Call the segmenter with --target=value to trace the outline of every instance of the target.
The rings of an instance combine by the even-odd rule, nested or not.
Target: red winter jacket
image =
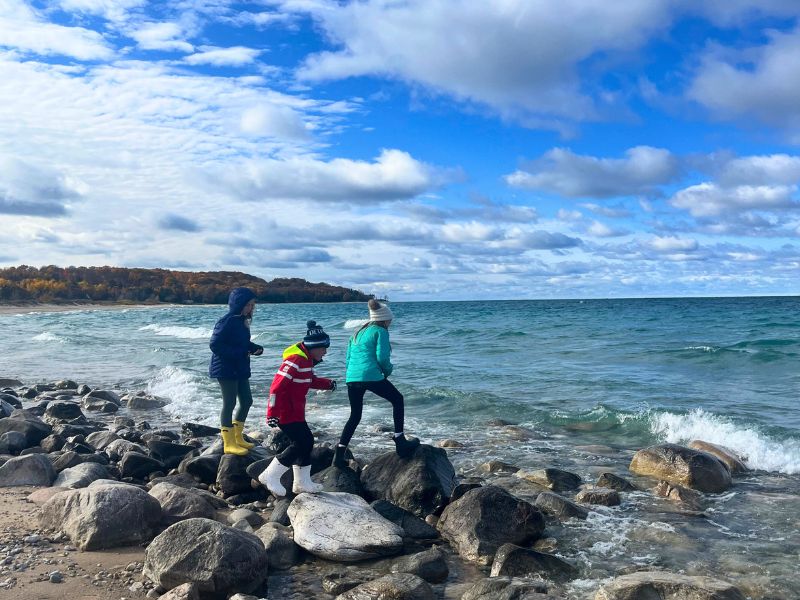
[[[332,380],[315,376],[313,372],[313,361],[307,354],[307,350],[301,342],[287,348],[283,353],[283,361],[271,384],[267,412],[267,418],[277,418],[280,424],[305,421],[305,415],[306,395],[309,389],[331,389]]]

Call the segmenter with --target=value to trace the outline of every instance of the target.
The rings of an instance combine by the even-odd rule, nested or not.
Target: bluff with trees
[[[104,267],[67,267],[47,266],[39,268],[23,265],[0,269],[0,303],[130,303],[225,304],[231,289],[238,286],[250,287],[257,295],[257,301],[266,303],[366,301],[372,297],[357,290],[321,283],[312,283],[300,278],[279,278],[268,281],[242,272],[189,272],[158,269]]]

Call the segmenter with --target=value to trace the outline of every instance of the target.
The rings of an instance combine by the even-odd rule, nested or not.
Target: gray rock
[[[56,471],[47,455],[41,454],[33,454],[10,459],[0,467],[0,487],[7,487],[28,485],[45,486],[50,486],[56,477]]]
[[[55,388],[59,390],[78,390],[78,384],[71,380],[60,380],[54,383]]]
[[[264,524],[265,521],[263,517],[257,513],[248,509],[240,508],[233,511],[228,517],[228,522],[232,524],[243,519],[247,521],[253,528],[257,528]]]
[[[100,479],[104,479],[108,477],[108,471],[105,466],[95,463],[83,463],[61,471],[53,483],[53,487],[60,487],[72,489],[84,488],[93,482]]]
[[[83,398],[94,398],[103,400],[111,402],[119,406],[121,405],[121,400],[120,396],[116,393],[112,391],[106,390],[90,390]]]
[[[405,573],[393,573],[360,585],[336,597],[336,600],[373,600],[380,599],[403,600],[436,600],[436,596],[428,583],[416,575]]]
[[[265,548],[268,558],[270,569],[284,570],[292,567],[300,561],[301,548],[294,542],[292,529],[274,522],[265,524],[257,530],[255,534],[262,542]]]
[[[314,555],[333,560],[351,562],[395,554],[401,551],[403,530],[377,513],[361,498],[351,494],[323,492],[318,494],[299,494],[291,503],[287,512],[294,531],[294,542]]]
[[[461,600],[547,600],[550,596],[541,596],[547,593],[547,585],[541,581],[500,576],[483,580],[474,585],[462,596]]]
[[[213,520],[197,518],[181,521],[172,525],[154,539],[147,547],[143,573],[155,583],[169,590],[185,583],[194,582],[203,597],[224,598],[235,592],[247,593],[259,588],[267,575],[268,558],[262,542],[253,535],[221,524]]]
[[[164,524],[170,525],[182,520],[193,518],[201,518],[214,519],[215,508],[199,490],[189,489],[168,483],[158,483],[148,493],[160,503],[162,511],[162,520]]]
[[[683,504],[686,509],[693,511],[701,511],[703,508],[703,497],[701,493],[691,489],[678,485],[673,485],[665,481],[660,481],[653,490],[654,494]]]
[[[575,501],[590,504],[608,506],[617,506],[621,504],[621,498],[616,490],[606,488],[587,486],[576,494]]]
[[[648,476],[674,484],[709,493],[719,493],[727,490],[731,483],[731,474],[727,467],[716,457],[708,453],[673,444],[661,444],[636,451],[628,469],[639,475]]]
[[[405,536],[417,539],[435,539],[439,537],[438,530],[406,510],[386,500],[378,500],[371,503],[370,506],[385,518],[403,528]]]
[[[392,563],[389,570],[394,573],[410,573],[418,576],[431,583],[439,583],[443,582],[447,579],[449,572],[444,553],[436,545],[431,548],[415,554],[403,557]]]
[[[16,408],[10,417],[6,418],[0,419],[0,435],[7,432],[14,431],[21,433],[26,437],[26,447],[30,447],[38,445],[44,438],[51,434],[52,428],[46,423],[37,417],[23,412]]]
[[[84,417],[83,413],[79,404],[74,402],[53,402],[48,404],[43,417],[46,422],[53,424],[65,421],[70,421]]]
[[[104,450],[113,442],[120,439],[114,432],[108,431],[99,431],[89,434],[86,438],[86,442],[98,450]]]
[[[139,393],[126,395],[121,398],[121,402],[125,403],[129,409],[139,410],[144,409],[149,409],[160,408],[167,405],[169,401],[165,399],[140,392]]]
[[[459,483],[454,489],[449,502],[453,502],[462,496],[468,491],[482,486],[482,483],[472,482],[467,483]]]
[[[117,461],[121,460],[124,455],[130,452],[137,452],[141,454],[146,454],[147,450],[143,446],[124,439],[118,439],[110,442],[105,446],[104,450],[105,452],[111,460]]]
[[[251,481],[252,479],[246,470],[248,465],[255,461],[252,452],[245,456],[239,456],[231,454],[222,455],[216,475],[216,485],[225,497],[252,491]]]
[[[536,499],[534,504],[540,511],[553,516],[562,521],[574,518],[585,520],[588,516],[589,511],[585,508],[552,492],[542,492]]]
[[[361,496],[363,493],[363,488],[358,474],[350,468],[340,468],[331,466],[313,475],[312,480],[323,485],[323,490],[330,492],[339,492],[348,493]]]
[[[214,484],[216,480],[218,469],[222,456],[221,454],[213,455],[201,455],[202,456],[186,458],[179,464],[178,469],[179,473],[186,473],[195,477],[201,482],[207,484]]]
[[[381,455],[363,469],[361,477],[365,497],[369,500],[386,499],[422,518],[443,508],[448,502],[456,483],[455,472],[445,450],[422,444],[416,450],[410,459],[402,459],[394,452]]]
[[[0,454],[18,454],[23,450],[27,448],[27,438],[22,432],[16,431],[9,431],[0,435]]]
[[[572,565],[554,555],[545,553],[511,544],[505,544],[498,549],[491,567],[491,576],[521,576],[525,577],[541,575],[557,581],[564,581],[575,578],[578,574],[578,570]]]
[[[273,511],[270,517],[270,522],[278,523],[285,526],[289,526],[290,522],[288,514],[288,509],[293,499],[283,498],[276,501],[274,505]]]
[[[160,597],[160,600],[200,600],[200,597],[197,585],[193,583],[185,583],[174,588]]]
[[[605,472],[600,475],[596,483],[596,486],[610,488],[619,491],[636,491],[636,487],[632,485],[629,481],[624,478],[609,472]]]
[[[11,404],[4,399],[0,398],[0,418],[4,418],[8,417],[12,414],[15,409],[15,406]]]
[[[130,417],[118,416],[114,418],[113,423],[114,426],[120,428],[135,428],[135,420]]]
[[[159,461],[149,456],[136,452],[127,452],[120,462],[120,470],[123,477],[130,477],[136,479],[145,479],[152,473],[160,471],[164,472],[164,465]]]
[[[63,574],[58,571],[54,571],[49,574],[48,578],[51,583],[61,583],[64,581]]]
[[[724,464],[732,474],[746,473],[750,470],[744,463],[740,456],[732,449],[722,446],[699,440],[691,440],[688,445],[689,448],[706,452],[714,456]]]
[[[603,585],[596,593],[595,600],[648,600],[657,598],[667,600],[745,600],[745,596],[738,588],[724,581],[704,576],[691,576],[673,573],[657,571],[658,572],[637,572],[617,577],[610,583]]]
[[[111,401],[89,396],[85,396],[81,401],[81,405],[85,410],[102,413],[113,413],[118,411],[119,405]]]
[[[42,447],[45,452],[49,453],[61,450],[66,442],[65,438],[63,436],[56,434],[52,434],[43,439],[40,443],[40,447]]]
[[[516,476],[544,486],[549,489],[557,492],[570,490],[578,488],[582,482],[581,478],[576,474],[556,468],[545,468],[533,471],[519,471],[514,475]]]
[[[544,517],[533,505],[510,494],[501,488],[494,486],[486,486],[469,491],[445,509],[439,520],[437,527],[442,535],[458,553],[465,560],[485,565],[490,565],[497,550],[504,543],[526,544],[540,537],[544,529]]]
[[[161,508],[159,502],[137,487],[120,483],[104,484],[95,481],[89,487],[57,494],[41,506],[40,523],[43,528],[60,530],[68,535],[73,544],[84,550],[92,550],[137,544],[151,539],[161,519]]]
[[[23,386],[23,383],[17,379],[11,378],[0,378],[0,388],[18,388]]]
[[[360,585],[381,577],[381,573],[370,570],[350,567],[340,570],[330,571],[322,577],[322,587],[325,592],[332,595],[337,596]]]
[[[480,471],[491,474],[502,473],[515,473],[521,470],[517,466],[498,460],[492,460],[482,464],[478,467]]]

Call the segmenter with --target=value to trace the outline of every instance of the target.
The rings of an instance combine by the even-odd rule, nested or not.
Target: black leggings
[[[365,394],[368,390],[392,403],[395,434],[403,431],[404,423],[404,397],[388,379],[378,381],[362,382],[353,382],[347,383],[349,401],[351,409],[350,416],[342,432],[339,443],[344,446],[348,445],[361,419],[363,410],[363,400]]]
[[[307,423],[303,421],[284,424],[280,424],[279,427],[291,440],[292,444],[277,456],[278,461],[284,466],[287,467],[292,465],[307,466],[311,464],[311,453],[313,448],[314,440],[313,435]]]
[[[232,427],[232,420],[234,408],[236,405],[238,396],[238,405],[235,420],[242,422],[246,420],[250,408],[252,404],[252,396],[250,388],[249,379],[223,379],[218,379],[221,389],[223,402],[221,411],[220,420],[222,427]]]

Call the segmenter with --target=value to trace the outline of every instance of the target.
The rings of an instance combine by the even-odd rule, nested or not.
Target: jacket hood
[[[255,293],[251,289],[244,287],[239,287],[233,289],[230,293],[228,301],[229,310],[229,314],[240,315],[248,302],[256,297]]]

